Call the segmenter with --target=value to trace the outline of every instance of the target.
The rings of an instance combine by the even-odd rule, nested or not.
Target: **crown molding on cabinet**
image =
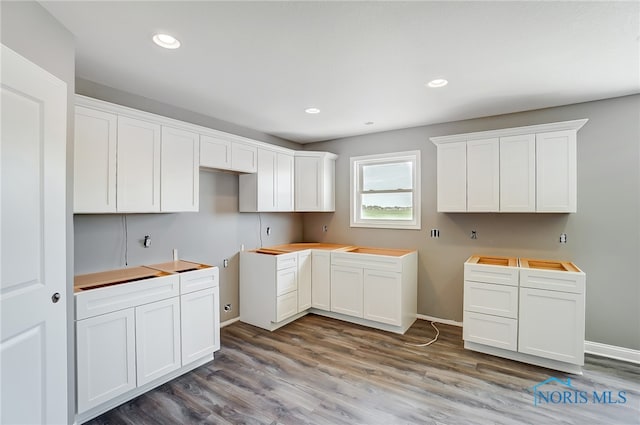
[[[458,134],[452,135],[431,137],[430,140],[436,145],[446,143],[462,142],[473,139],[486,139],[499,137],[514,136],[524,134],[530,134],[566,130],[579,130],[589,119],[579,119],[568,121],[542,124],[485,131]]]

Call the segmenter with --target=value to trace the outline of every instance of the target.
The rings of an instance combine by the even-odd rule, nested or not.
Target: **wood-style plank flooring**
[[[272,333],[238,322],[221,329],[222,347],[213,361],[94,419],[90,424],[351,424],[640,424],[640,366],[587,355],[583,376],[577,376],[464,350],[460,327],[437,324],[441,331],[439,341],[428,347],[413,347],[405,344],[425,342],[436,334],[427,321],[417,321],[405,335],[397,335],[315,315],[309,315]],[[534,405],[533,386],[549,377],[570,378],[575,391],[586,391],[588,403]],[[625,391],[626,404],[592,403],[592,392],[612,391],[612,400],[618,399],[618,391]],[[549,384],[548,391],[565,390],[558,384]]]

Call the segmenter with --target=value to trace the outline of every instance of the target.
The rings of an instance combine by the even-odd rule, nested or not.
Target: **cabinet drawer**
[[[516,286],[518,285],[519,277],[518,268],[514,267],[506,267],[490,265],[472,264],[464,264],[464,277],[465,281],[472,281]]]
[[[565,272],[552,271],[535,269],[521,269],[520,274],[520,286],[523,287],[581,294],[585,292],[585,277],[584,273]]]
[[[487,314],[516,319],[518,316],[518,287],[514,286],[501,285],[468,281],[464,282],[464,310],[467,311]]]
[[[396,257],[381,255],[344,252],[331,252],[331,264],[338,266],[354,267],[372,270],[378,270],[398,272],[402,272],[402,259]]]
[[[517,350],[518,321],[515,319],[500,317],[489,315],[465,311],[463,321],[463,340],[514,351]]]
[[[282,254],[276,256],[276,266],[277,270],[285,269],[286,268],[297,267],[298,257],[297,259],[298,253],[291,253],[289,254]]]
[[[298,294],[296,290],[287,294],[277,297],[276,308],[276,322],[279,322],[298,313]]]
[[[180,276],[180,293],[185,294],[200,290],[211,288],[219,285],[219,272],[217,267],[211,267],[209,268],[181,273]]]
[[[297,268],[290,268],[288,269],[278,270],[276,277],[277,281],[276,283],[278,296],[286,294],[297,290]]]
[[[83,319],[111,312],[168,298],[178,296],[179,294],[179,275],[173,275],[153,278],[101,288],[88,290],[75,295],[76,311],[76,320]]]

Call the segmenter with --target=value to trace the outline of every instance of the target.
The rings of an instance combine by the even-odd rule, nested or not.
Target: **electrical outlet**
[[[226,268],[228,267],[229,261],[228,259],[224,259],[223,262],[223,267]]]
[[[224,312],[231,312],[232,310],[232,304],[230,303],[228,303],[224,305]]]
[[[271,233],[271,229],[270,227],[266,227],[266,234],[268,237]]]
[[[431,233],[430,234],[431,238],[438,238],[440,237],[440,233],[439,229],[431,229]]]
[[[561,233],[559,240],[560,243],[565,244],[567,243],[567,234],[565,233]]]
[[[322,227],[322,231],[325,232],[329,231],[328,230],[328,226],[327,225],[323,225]]]
[[[478,239],[477,231],[476,230],[472,230],[471,233],[470,238],[473,239]]]
[[[143,244],[144,248],[149,248],[151,245],[151,239],[150,235],[145,235],[144,237]]]

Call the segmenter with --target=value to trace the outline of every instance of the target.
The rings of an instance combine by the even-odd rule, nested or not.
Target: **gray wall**
[[[67,83],[68,102],[67,115],[67,164],[73,164],[73,133],[74,123],[72,98],[74,91],[75,65],[75,46],[72,34],[36,2],[28,1],[16,2],[0,1],[1,28],[0,42]],[[75,410],[75,360],[73,284],[73,227],[72,223],[73,169],[67,166],[67,200],[66,248],[67,290],[66,296],[68,320],[68,386],[69,394],[68,417],[73,419]]]
[[[572,260],[587,274],[586,340],[635,349],[640,349],[640,99],[640,95],[631,96],[507,115],[406,129],[305,145],[309,150],[326,150],[340,155],[336,165],[336,213],[304,214],[304,240],[309,241],[325,241],[363,245],[417,249],[419,253],[418,310],[421,314],[458,321],[462,321],[463,299],[463,262],[473,253]],[[588,122],[578,133],[578,212],[574,214],[542,214],[436,213],[436,149],[428,137],[577,119],[588,118]],[[422,231],[349,228],[349,160],[351,156],[409,150],[420,149],[422,153]],[[441,229],[440,239],[430,239],[429,232],[433,228]],[[559,235],[565,231],[568,236],[568,244],[559,244]],[[478,240],[469,239],[470,230],[478,230]],[[330,226],[327,234],[321,231],[323,224]]]
[[[129,266],[164,262],[172,260],[172,249],[177,248],[181,259],[216,265],[220,268],[220,288],[221,320],[225,321],[237,317],[239,313],[238,254],[242,244],[247,249],[302,240],[302,217],[297,213],[238,213],[238,174],[200,170],[200,211],[196,213],[152,214],[126,214],[127,236],[125,243],[125,215],[74,215],[75,239],[75,275],[125,267],[125,251]],[[76,92],[83,95],[244,136],[270,143],[300,150],[300,145],[258,132],[84,80],[77,80]],[[142,241],[145,235],[151,235],[151,248],[143,248]],[[232,303],[232,311],[226,314],[221,307],[228,303]],[[229,259],[229,267],[223,268],[223,259]],[[266,227],[271,227],[271,236],[266,236]]]

